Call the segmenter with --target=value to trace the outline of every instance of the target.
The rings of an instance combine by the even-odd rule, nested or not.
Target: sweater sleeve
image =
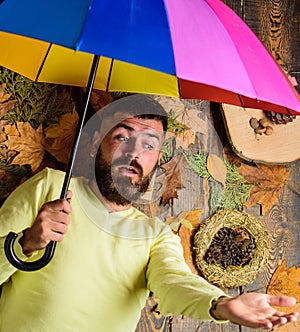
[[[28,257],[23,254],[22,249],[18,241],[24,230],[32,225],[37,215],[39,210],[44,203],[52,198],[45,193],[49,175],[54,172],[48,169],[45,169],[26,181],[12,192],[1,207],[0,210],[0,284],[6,281],[16,270],[7,260],[4,250],[4,242],[9,232],[13,232],[19,235],[14,244],[14,249],[17,256],[24,261],[32,259],[32,256]],[[61,177],[60,175],[57,178],[58,181]],[[58,187],[61,185],[58,182]]]
[[[226,295],[223,291],[207,282],[207,281],[199,276],[192,273],[183,258],[183,250],[180,242],[180,238],[169,231],[157,238],[151,249],[147,272],[148,287],[159,300],[159,309],[162,314],[167,315],[171,314],[178,315],[184,315],[194,319],[209,320],[214,320],[209,311],[213,300]]]

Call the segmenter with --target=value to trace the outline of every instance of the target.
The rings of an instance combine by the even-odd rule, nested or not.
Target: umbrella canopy
[[[31,78],[40,81],[82,86],[86,84],[88,73],[85,66],[92,62],[92,56],[81,52],[85,52],[102,56],[95,83],[95,88],[111,91],[117,91],[161,94],[184,98],[203,99],[246,107],[264,109],[281,113],[300,114],[300,99],[299,95],[283,71],[252,31],[232,10],[219,0],[176,0],[117,0],[113,1],[103,0],[56,0],[48,1],[30,0],[21,3],[17,0],[4,0],[0,7],[0,30],[34,38],[40,40],[30,40],[1,33],[0,40],[1,51],[0,64]]]

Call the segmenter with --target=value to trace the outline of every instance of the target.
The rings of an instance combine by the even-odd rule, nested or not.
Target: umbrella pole
[[[79,143],[82,130],[87,112],[89,102],[93,87],[100,58],[100,56],[94,55],[87,86],[85,98],[84,103],[84,109],[77,127],[72,149],[70,157],[62,188],[61,193],[60,199],[66,199],[67,197],[68,189],[72,174],[75,159]],[[53,257],[55,250],[56,242],[54,241],[49,242],[45,249],[44,255],[39,259],[35,261],[31,262],[26,262],[19,259],[16,255],[14,251],[14,242],[19,235],[11,231],[7,236],[5,240],[4,246],[4,250],[7,258],[10,263],[16,268],[23,271],[35,271],[41,269],[49,263]]]

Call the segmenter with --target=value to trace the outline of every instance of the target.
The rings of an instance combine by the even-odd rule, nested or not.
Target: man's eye
[[[154,147],[150,144],[147,143],[143,146],[145,146],[145,149],[150,151],[153,150]]]
[[[128,142],[129,141],[129,137],[121,136],[117,137],[118,140],[122,142]]]

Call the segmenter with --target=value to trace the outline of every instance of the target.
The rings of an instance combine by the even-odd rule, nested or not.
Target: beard
[[[143,168],[135,161],[137,160],[124,157],[114,161],[110,165],[104,158],[103,153],[101,147],[100,147],[97,153],[95,164],[95,179],[99,189],[104,198],[119,205],[124,206],[137,201],[147,190],[157,164],[156,164],[149,176],[143,176]],[[133,167],[137,173],[138,178],[133,184],[131,177],[125,176],[119,173],[117,169],[117,165],[125,165]]]

